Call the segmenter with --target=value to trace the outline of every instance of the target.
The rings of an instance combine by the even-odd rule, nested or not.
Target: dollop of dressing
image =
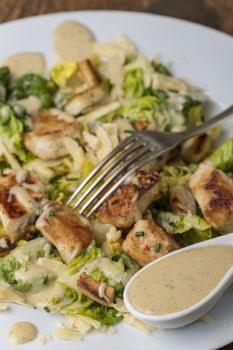
[[[12,344],[17,344],[15,345],[26,343],[31,341],[35,339],[38,333],[36,328],[32,323],[28,322],[16,322],[11,328],[9,332],[9,339]]]
[[[12,78],[13,79],[17,79],[22,76],[26,74],[33,73],[33,74],[44,75],[46,70],[46,65],[44,55],[41,53],[33,53],[28,52],[24,53],[20,53],[10,56],[3,64],[4,66],[8,66],[10,70]]]
[[[54,33],[54,52],[55,58],[58,63],[66,63],[70,61],[80,61],[91,57],[92,53],[92,48],[94,40],[93,34],[83,25],[78,22],[74,21],[66,21],[57,27]]]
[[[233,246],[221,245],[217,245],[191,249],[166,258],[146,269],[133,280],[128,291],[129,300],[135,308],[144,313],[155,315],[164,315],[174,313],[185,309],[199,302],[213,290],[219,283],[226,273],[233,266]]]

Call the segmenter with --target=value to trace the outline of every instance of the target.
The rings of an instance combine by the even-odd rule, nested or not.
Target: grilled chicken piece
[[[40,199],[44,194],[41,189],[41,184],[35,175],[20,170],[18,173],[0,177],[0,218],[6,235],[12,243],[24,236],[26,228],[32,224],[36,216],[36,210],[38,206],[36,199]]]
[[[33,130],[24,134],[23,139],[24,144],[28,150],[29,150],[41,159],[48,160],[58,159],[59,158],[67,155],[68,151],[65,146],[64,141],[64,137],[69,137],[74,138],[77,134],[77,125],[72,116],[67,116],[67,120],[63,115],[59,115],[60,111],[58,111],[54,110],[49,110],[36,115],[32,119],[33,126]]]
[[[89,107],[98,102],[104,97],[104,90],[102,86],[101,81],[97,73],[89,60],[85,60],[77,63],[79,76],[83,82],[87,87],[87,89],[81,92],[74,95],[67,103],[64,110],[72,115],[77,115]]]
[[[101,84],[101,80],[90,61],[91,60],[86,59],[86,60],[78,62],[77,65],[78,73],[82,81],[87,84],[88,87],[93,87],[98,85]]]
[[[139,264],[139,265],[143,266],[160,257],[177,249],[181,247],[181,245],[173,239],[167,231],[155,222],[151,220],[139,220],[134,226],[132,230],[128,234],[122,246],[123,250]]]
[[[88,220],[83,217],[71,209],[63,205],[57,203],[53,203],[48,201],[44,206],[42,213],[38,219],[36,223],[36,227],[43,235],[47,239],[55,246],[61,255],[64,261],[68,264],[72,260],[79,254],[89,245],[93,238],[92,228]]]
[[[104,202],[97,212],[98,218],[104,223],[109,223],[119,228],[128,228],[132,226],[135,222],[141,218],[144,212],[152,202],[159,196],[160,188],[160,179],[159,174],[155,172],[149,171],[139,170],[132,180],[130,184],[126,183],[121,186],[108,200]]]
[[[170,189],[170,202],[171,212],[177,215],[183,214],[187,213],[196,214],[196,203],[192,193],[188,187],[186,186],[182,186],[176,185],[178,186],[172,186]]]
[[[115,291],[113,287],[105,283],[97,281],[91,278],[84,272],[79,276],[79,278],[77,281],[77,286],[81,293],[96,301],[101,304],[105,306],[111,306],[114,300],[115,295]]]
[[[143,131],[147,129],[149,125],[149,123],[144,121],[142,121],[138,120],[134,122],[134,127],[135,127],[137,131]]]
[[[72,97],[67,103],[64,110],[72,115],[77,115],[92,105],[100,101],[104,96],[104,92],[102,87],[100,86],[96,86],[82,92],[73,96]]]
[[[214,168],[211,164],[207,163],[202,163],[198,168],[195,173],[191,177],[189,183],[191,189],[193,194],[201,209],[205,218],[215,229],[221,233],[229,233],[233,231],[233,180],[221,171]]]
[[[202,135],[192,137],[183,143],[181,149],[181,157],[188,163],[193,163],[197,164],[201,162],[208,154],[212,145],[212,139],[210,135],[206,134],[202,134]]]

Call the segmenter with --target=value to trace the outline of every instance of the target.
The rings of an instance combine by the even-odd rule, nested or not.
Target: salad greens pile
[[[0,167],[1,175],[7,175],[22,170],[30,171],[38,176],[43,186],[44,194],[51,200],[63,204],[77,186],[106,155],[127,136],[141,130],[181,131],[203,123],[205,119],[203,110],[206,100],[202,92],[180,79],[173,76],[172,69],[157,59],[150,61],[135,49],[132,43],[125,38],[126,59],[120,61],[122,76],[117,80],[106,72],[106,56],[96,55],[90,59],[100,78],[105,97],[76,115],[69,115],[66,110],[67,103],[83,90],[76,62],[54,65],[48,77],[29,73],[14,80],[8,67],[0,67]],[[35,240],[26,238],[15,243],[14,249],[6,257],[0,257],[0,292],[5,289],[5,300],[20,302],[44,309],[47,312],[57,312],[71,316],[84,315],[106,325],[112,325],[123,319],[124,313],[119,311],[114,307],[123,297],[123,291],[128,279],[139,269],[139,265],[122,251],[123,233],[112,225],[105,225],[93,217],[93,228],[98,224],[100,234],[95,232],[95,240],[80,254],[67,265],[63,263],[57,250],[37,231]],[[171,189],[175,186],[187,186],[190,178],[201,162],[206,161],[233,177],[233,138],[228,140],[216,149],[215,144],[215,133],[210,131],[207,135],[209,141],[207,150],[200,147],[197,162],[192,159],[193,146],[183,144],[171,152],[168,156],[156,163],[156,169],[161,179],[160,194],[145,214],[156,220],[167,232],[184,245],[196,243],[219,235],[204,217],[199,206],[195,215],[190,212],[178,215],[172,212],[169,197]],[[77,134],[70,140],[65,140],[64,147],[68,150],[66,156],[55,159],[40,158],[26,147],[24,135],[33,130],[33,117],[43,112],[58,113],[60,120],[72,119],[78,129]],[[89,277],[96,281],[113,286],[115,291],[114,304],[110,307],[102,305],[79,292],[76,288],[77,279],[83,271],[87,271]],[[36,97],[39,102],[38,110],[33,114],[27,108],[24,101],[31,97]],[[0,242],[7,233],[0,220]],[[183,149],[189,147],[189,160],[182,156]],[[35,302],[34,294],[40,292],[41,300]],[[110,270],[102,268],[102,262],[106,262]],[[31,268],[37,271],[36,275],[30,274]],[[109,52],[109,61],[113,58]]]

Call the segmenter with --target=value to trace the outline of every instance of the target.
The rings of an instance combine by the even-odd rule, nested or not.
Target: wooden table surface
[[[135,11],[146,12],[177,17],[209,26],[227,33],[233,35],[233,0],[0,0],[0,23],[19,18],[54,12],[81,10],[86,10],[103,9]],[[221,349],[222,350],[233,350],[233,343]]]

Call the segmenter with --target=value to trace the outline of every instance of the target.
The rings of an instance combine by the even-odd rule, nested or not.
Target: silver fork
[[[68,200],[66,204],[70,204],[79,195],[78,199],[73,205],[73,209],[77,208],[80,214],[84,213],[87,218],[91,216],[108,197],[133,173],[154,159],[162,155],[175,147],[180,143],[190,137],[201,134],[210,128],[224,120],[229,119],[233,113],[233,104],[230,107],[223,111],[213,118],[201,125],[183,132],[174,132],[174,133],[154,131],[146,131],[138,132],[127,138],[121,143],[99,163],[81,184],[77,188]],[[88,187],[82,194],[82,191],[89,183]],[[94,181],[89,184],[91,180]]]

